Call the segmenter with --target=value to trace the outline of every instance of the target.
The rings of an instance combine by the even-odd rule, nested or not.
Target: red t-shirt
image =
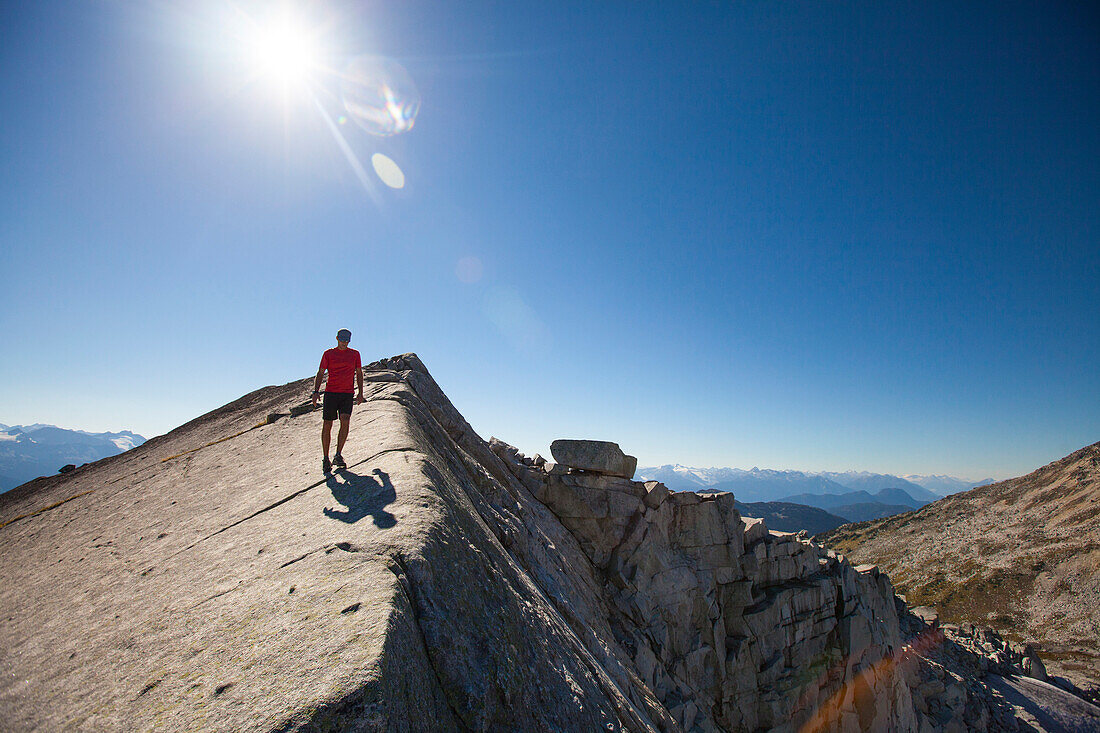
[[[325,391],[339,393],[353,393],[356,373],[361,366],[360,354],[357,350],[349,348],[345,349],[332,348],[325,351],[320,362],[320,370],[328,369],[328,379]]]

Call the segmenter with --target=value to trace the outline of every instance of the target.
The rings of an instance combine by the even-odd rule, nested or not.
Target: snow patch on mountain
[[[145,437],[129,431],[95,433],[87,431],[67,429],[48,424],[37,423],[24,426],[4,426],[0,435],[0,491],[5,491],[42,475],[51,475],[66,464],[81,465],[119,454],[145,443]]]
[[[992,484],[996,480],[992,478],[986,478],[979,480],[975,480],[944,475],[929,475],[911,474],[903,478],[926,489],[940,496],[947,496],[977,487]]]

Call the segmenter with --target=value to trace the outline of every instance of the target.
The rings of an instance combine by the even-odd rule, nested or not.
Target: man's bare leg
[[[325,459],[329,459],[329,454],[331,439],[331,433],[333,422],[332,420],[324,420],[321,436],[321,441]],[[343,434],[343,427],[341,427],[341,434]],[[339,445],[343,444],[341,439]]]
[[[336,454],[342,455],[342,450],[348,436],[350,428],[350,415],[343,415],[339,415],[340,422],[340,426],[338,434]]]

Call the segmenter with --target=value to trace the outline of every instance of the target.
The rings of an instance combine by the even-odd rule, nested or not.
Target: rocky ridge
[[[644,681],[686,730],[1045,730],[1036,718],[1012,707],[994,681],[1028,676],[1045,681],[1045,670],[1034,649],[1006,642],[991,630],[941,626],[931,609],[909,610],[876,565],[853,566],[842,556],[808,540],[806,533],[770,532],[761,520],[739,516],[732,493],[671,492],[659,481],[636,482],[527,457],[495,437],[489,445],[523,483],[560,518],[601,572],[619,618],[612,626],[624,648],[631,652]],[[1073,725],[1100,726],[1100,710],[1059,690],[1063,705],[1081,705],[1085,713],[1069,719]]]
[[[454,408],[417,357],[409,353],[367,366],[368,400],[353,416],[348,471],[317,479],[318,413],[302,409],[311,381],[264,388],[121,456],[28,484],[0,497],[0,704],[6,729],[311,730],[657,730],[1014,730],[1022,725],[1006,698],[983,680],[979,653],[938,641],[936,628],[908,612],[886,575],[793,535],[770,532],[762,522],[740,517],[731,496],[670,491],[662,485],[525,457],[502,441],[483,441]]]
[[[941,620],[954,624],[991,627],[1017,644],[1036,643],[1052,672],[1091,692],[1093,699],[1100,698],[1100,535],[1100,446],[1097,442],[1029,474],[947,497],[913,512],[881,520],[843,526],[821,536],[824,542],[861,562],[874,562],[883,567],[911,602],[935,607]]]
[[[594,566],[612,605],[611,621],[618,643],[630,654],[641,679],[684,730],[752,730],[812,725],[821,729],[917,729],[910,691],[900,675],[859,675],[903,646],[889,580],[869,568],[863,573],[826,550],[794,535],[770,533],[761,520],[742,520],[729,493],[670,492],[661,482],[636,482],[620,477],[570,469],[521,456],[513,447],[493,438],[489,445],[536,498],[548,505],[575,537]],[[855,679],[867,684],[858,702]]]

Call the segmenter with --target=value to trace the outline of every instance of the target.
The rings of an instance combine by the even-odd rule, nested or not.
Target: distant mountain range
[[[753,468],[748,470],[727,467],[711,468],[699,468],[675,464],[652,467],[641,467],[636,471],[639,477],[660,481],[673,490],[692,490],[721,488],[732,491],[737,486],[750,493],[737,497],[746,501],[776,500],[783,496],[802,493],[817,494],[840,494],[863,490],[871,493],[887,488],[902,488],[913,498],[930,501],[957,492],[992,483],[993,479],[974,481],[943,475],[909,475],[905,477],[861,471],[833,472],[809,472]]]
[[[930,501],[913,498],[904,488],[884,488],[872,494],[864,490],[854,491],[837,495],[798,494],[783,498],[779,501],[820,508],[851,522],[859,522],[882,518],[918,509]]]
[[[848,519],[819,508],[798,503],[770,502],[743,503],[735,500],[735,508],[745,517],[763,518],[767,527],[772,530],[788,532],[796,532],[804,530],[813,535],[829,531],[849,522]]]
[[[802,493],[823,494],[842,494],[852,490],[824,476],[796,471],[779,471],[754,467],[749,471],[732,468],[695,468],[676,465],[667,465],[658,467],[638,468],[635,477],[660,481],[673,490],[719,490],[733,492],[739,500],[748,502],[773,501],[783,496]]]
[[[11,426],[0,423],[0,492],[6,491],[41,475],[51,475],[67,464],[80,465],[118,454],[144,443],[146,438],[130,431],[95,433],[66,429],[39,423],[23,426]]]
[[[980,486],[989,485],[996,481],[992,478],[985,478],[978,481],[969,481],[945,475],[914,475],[904,476],[906,480],[921,486],[941,496],[946,496],[968,490]]]
[[[883,489],[873,494],[861,490],[838,495],[828,495],[800,494],[782,498],[781,501],[805,504],[831,510],[847,504],[874,502],[899,504],[911,509],[918,508],[929,502],[915,499],[903,489]]]
[[[804,523],[786,530],[806,529],[812,533],[822,530],[837,517],[852,523],[882,518],[917,509],[946,495],[990,483],[992,478],[976,482],[943,475],[912,475],[905,477],[867,472],[806,472],[791,470],[716,468],[700,468],[677,465],[638,468],[637,477],[649,480],[659,480],[673,490],[730,491],[740,500],[749,504],[754,512],[746,516],[764,516],[771,512],[785,525]],[[826,511],[826,517],[799,513],[791,509],[790,505],[813,507]],[[779,527],[769,520],[769,526]]]
[[[834,473],[828,472],[821,474],[844,486],[851,491],[877,492],[886,489],[901,489],[912,498],[933,501],[942,497],[941,495],[931,491],[923,486],[894,475],[849,471],[844,473]]]

